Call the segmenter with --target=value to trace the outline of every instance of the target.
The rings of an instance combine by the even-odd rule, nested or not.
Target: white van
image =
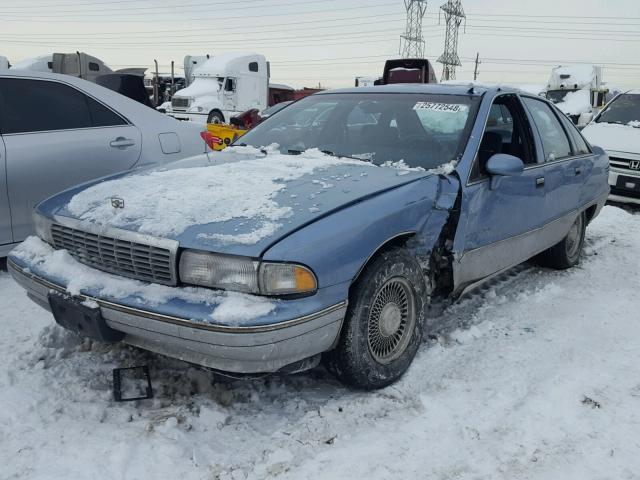
[[[240,54],[235,53],[217,55],[205,62],[193,71],[193,82],[186,88],[181,90],[174,95],[171,102],[171,106],[167,108],[166,113],[179,120],[187,120],[199,123],[222,123],[229,122],[230,118],[249,109],[264,110],[268,105],[269,66],[263,55],[255,54]]]

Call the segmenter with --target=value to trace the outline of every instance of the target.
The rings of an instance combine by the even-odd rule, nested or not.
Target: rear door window
[[[0,91],[2,91],[2,124],[0,128],[3,134],[9,134],[79,129],[115,125],[123,125],[127,123],[124,119],[109,109],[72,87],[52,81],[14,78],[1,78],[0,83]]]
[[[574,145],[574,155],[584,155],[592,153],[586,142],[576,127],[570,119],[564,115],[560,115],[561,118],[566,130],[572,138]]]
[[[545,161],[549,162],[572,156],[571,145],[563,128],[560,121],[547,103],[543,101],[529,97],[523,97],[524,102],[530,111],[541,138],[543,146]]]

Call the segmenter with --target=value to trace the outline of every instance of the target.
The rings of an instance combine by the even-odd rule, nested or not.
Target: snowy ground
[[[640,216],[609,206],[588,230],[586,253],[581,266],[568,272],[555,272],[528,266],[518,268],[482,292],[446,310],[441,320],[457,328],[423,346],[408,374],[396,385],[375,393],[352,392],[340,386],[321,369],[302,375],[231,383],[212,383],[206,371],[127,347],[107,346],[82,341],[53,324],[51,316],[30,302],[4,271],[0,277],[0,478],[86,479],[101,478],[260,479],[355,479],[629,479],[640,477]],[[157,399],[120,405],[112,401],[110,378],[112,368],[146,363],[151,366]]]

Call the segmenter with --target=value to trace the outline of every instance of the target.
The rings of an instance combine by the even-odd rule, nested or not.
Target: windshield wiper
[[[353,160],[367,161],[370,163],[372,163],[371,159],[365,159],[356,157],[342,154],[336,154],[333,152],[329,150],[321,150],[321,152],[327,155],[334,157],[340,158],[355,159]]]

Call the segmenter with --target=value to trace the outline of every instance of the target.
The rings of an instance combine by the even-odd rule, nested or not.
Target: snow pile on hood
[[[434,168],[427,170],[422,167],[410,167],[403,159],[398,161],[388,161],[382,164],[381,167],[392,168],[398,170],[398,175],[405,175],[411,172],[426,172],[438,175],[447,175],[452,173],[457,165],[458,161],[454,160]]]
[[[592,144],[609,151],[616,151],[640,154],[640,129],[627,125],[615,124],[601,122],[597,123],[592,123],[587,126],[581,131],[585,138]]]
[[[567,93],[563,101],[556,104],[557,107],[564,113],[568,115],[578,115],[592,111],[591,100],[591,94],[589,89],[584,89]]]
[[[203,288],[187,287],[178,288],[154,284],[148,284],[92,269],[78,262],[65,250],[55,250],[49,245],[38,238],[33,236],[28,238],[11,252],[16,257],[33,265],[46,274],[58,278],[66,284],[66,290],[70,295],[77,296],[87,291],[98,292],[100,297],[116,300],[137,297],[142,305],[152,306],[162,304],[174,299],[179,299],[187,302],[206,304],[212,307],[211,319],[217,323],[229,325],[239,325],[243,323],[268,314],[276,308],[276,302],[266,298],[235,292],[222,292]]]
[[[234,149],[238,153],[246,153],[248,158],[201,167],[154,170],[99,183],[75,195],[68,204],[68,211],[81,220],[118,227],[136,226],[139,232],[159,236],[179,235],[192,226],[239,219],[258,219],[257,226],[253,231],[245,234],[241,241],[254,243],[274,233],[280,226],[279,221],[293,214],[291,207],[279,205],[275,200],[276,195],[285,189],[288,182],[330,167],[343,164],[355,164],[370,167],[368,163],[355,160],[332,157],[315,149],[306,151],[300,155],[284,155],[269,149],[262,153],[251,147]],[[114,209],[111,204],[112,197],[119,197],[125,201],[125,209]]]

